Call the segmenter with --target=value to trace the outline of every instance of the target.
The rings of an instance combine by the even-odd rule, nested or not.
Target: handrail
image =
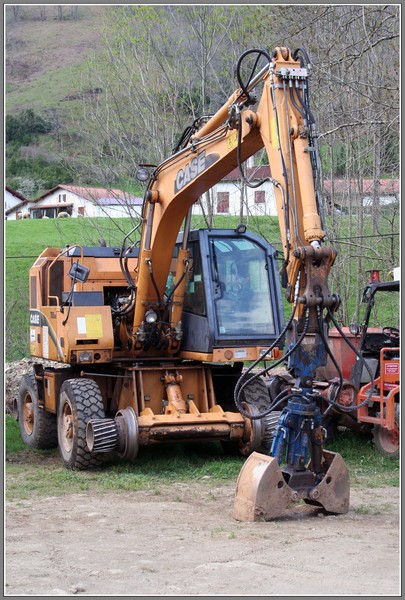
[[[83,247],[79,244],[73,244],[75,245],[68,246],[62,250],[60,252],[54,259],[50,264],[48,268],[47,289],[47,297],[48,305],[50,305],[49,302],[51,298],[56,298],[58,302],[59,300],[60,299],[56,296],[51,296],[50,293],[50,273],[51,269],[58,259],[65,254],[74,248],[80,248],[81,255],[80,257],[83,261]]]

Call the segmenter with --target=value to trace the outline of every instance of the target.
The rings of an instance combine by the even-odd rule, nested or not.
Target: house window
[[[263,190],[256,190],[254,194],[254,203],[257,204],[261,204],[265,203],[265,191]]]
[[[83,216],[84,216],[85,212],[85,211],[84,207],[78,207],[78,215]]]
[[[65,202],[66,204],[66,194],[59,194],[59,203]]]
[[[229,213],[229,192],[218,192],[217,197],[217,213]]]

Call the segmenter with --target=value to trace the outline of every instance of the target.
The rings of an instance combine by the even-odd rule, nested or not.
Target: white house
[[[270,176],[270,169],[269,164],[257,167],[248,167],[244,170],[246,178],[253,183],[264,181],[259,188],[252,188],[243,185],[238,168],[233,170],[211,189],[212,210],[214,214],[220,214],[239,215],[242,198],[244,206],[242,214],[276,216],[277,212],[273,185],[267,180]],[[323,181],[325,201],[336,210],[345,213],[350,202],[353,206],[363,206],[367,211],[372,205],[372,196],[374,183],[373,179],[363,179],[360,184],[356,181],[338,179]],[[379,203],[381,207],[400,203],[400,186],[398,178],[379,180]],[[201,212],[201,208],[197,208],[196,213]]]
[[[347,213],[350,207],[363,207],[366,212],[371,210],[373,206],[373,195],[375,184],[373,179],[350,180],[348,179],[330,179],[323,182],[325,200],[329,207],[340,213]],[[379,205],[382,207],[389,205],[399,205],[400,201],[400,183],[398,178],[393,178],[389,179],[379,179],[378,186]]]
[[[141,214],[143,199],[117,189],[112,189],[67,185],[58,185],[25,205],[24,210],[29,212],[30,218],[56,218],[60,216],[81,217],[127,217]],[[19,218],[16,212],[11,212],[8,218]]]
[[[244,173],[246,178],[253,183],[257,184],[258,182],[263,180],[263,184],[257,188],[253,188],[249,187],[243,183],[238,169],[234,169],[212,188],[209,193],[209,201],[211,202],[213,214],[222,215],[231,215],[236,216],[241,214],[241,204],[243,199],[243,214],[256,216],[260,215],[273,216],[277,215],[276,205],[273,185],[267,179],[270,175],[270,169],[268,165],[264,165],[257,167],[244,167]],[[201,214],[202,210],[200,205],[200,201],[206,211],[207,198],[204,196],[193,206],[193,214]]]
[[[21,218],[23,214],[26,210],[26,206],[29,201],[25,196],[8,186],[6,186],[4,196],[4,206],[5,214],[6,218],[10,218],[8,215],[15,215],[10,217],[12,218],[16,218],[15,214],[20,216],[17,218]]]

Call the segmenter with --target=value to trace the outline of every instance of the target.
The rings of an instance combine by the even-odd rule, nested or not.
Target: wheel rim
[[[22,406],[22,418],[23,426],[25,431],[28,435],[32,435],[34,427],[34,406],[32,398],[29,392],[26,393],[23,399]]]
[[[383,427],[379,426],[375,427],[375,435],[381,448],[385,453],[390,454],[394,454],[398,451],[399,447],[399,428],[395,422],[395,426],[393,430],[389,430]]]
[[[72,407],[68,399],[64,397],[63,401],[63,405],[60,418],[60,442],[65,452],[70,453],[72,450],[74,437],[73,424],[73,418]]]

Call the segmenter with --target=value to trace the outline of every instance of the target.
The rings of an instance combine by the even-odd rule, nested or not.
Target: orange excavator
[[[141,446],[175,440],[215,439],[248,457],[239,475],[235,500],[235,518],[242,520],[270,519],[282,514],[289,502],[302,500],[334,513],[346,513],[349,503],[349,477],[342,457],[324,449],[325,435],[313,380],[316,368],[327,363],[328,323],[339,304],[339,296],[328,291],[328,276],[337,252],[325,244],[319,188],[320,173],[315,125],[309,102],[310,61],[305,50],[279,47],[271,53],[261,49],[247,50],[239,59],[236,72],[239,86],[214,116],[200,118],[185,130],[172,154],[157,167],[140,169],[139,177],[148,182],[144,200],[140,241],[134,241],[136,230],[129,232],[120,247],[88,247],[79,245],[45,249],[30,269],[30,355],[60,362],[59,367],[47,367],[34,362],[32,371],[21,382],[17,411],[23,440],[29,445],[44,448],[58,445],[66,468],[88,468],[101,465],[105,456],[115,452],[124,459],[134,460]],[[258,187],[245,178],[243,163],[264,147],[269,159],[284,253],[280,279],[293,310],[290,319],[284,323],[276,249],[241,225],[234,229],[191,229],[192,208],[201,196],[237,166],[247,186]],[[295,383],[271,401],[263,376],[253,371],[261,361],[286,361]],[[280,353],[285,340],[286,353]],[[284,409],[275,411],[281,401]]]

